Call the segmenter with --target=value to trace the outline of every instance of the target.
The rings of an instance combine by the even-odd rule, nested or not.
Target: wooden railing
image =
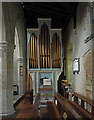
[[[77,104],[76,102],[70,101],[64,98],[58,93],[56,93],[55,98],[55,102],[57,99],[57,107],[61,114],[61,118],[63,116],[64,112],[67,114],[68,118],[73,118],[71,119],[75,118],[73,119],[80,119],[78,118],[82,119],[86,119],[86,118],[90,119],[94,119],[91,113],[88,113],[88,111],[86,111]],[[75,94],[76,96],[77,98],[77,94]],[[85,98],[84,99],[85,101]]]

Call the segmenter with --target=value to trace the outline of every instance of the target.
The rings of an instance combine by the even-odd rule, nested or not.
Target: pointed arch
[[[38,49],[37,38],[35,34],[33,32],[30,38],[29,47],[29,68],[38,68]]]
[[[40,68],[50,68],[50,37],[49,33],[48,26],[44,23],[41,28],[40,39]]]
[[[52,60],[52,68],[60,68],[61,66],[61,45],[59,37],[56,32],[53,36],[52,41],[52,42],[51,46],[52,44],[51,48]]]

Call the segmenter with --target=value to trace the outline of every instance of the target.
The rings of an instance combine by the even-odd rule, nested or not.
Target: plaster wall
[[[71,19],[68,25],[65,33],[64,34],[64,39],[66,42],[66,44],[64,46],[65,56],[67,56],[69,60],[69,64],[68,62],[66,66],[69,66],[67,65],[72,64],[72,61],[70,61],[70,60],[72,56],[72,60],[73,60],[76,58],[80,58],[80,70],[79,74],[75,74],[74,76],[71,70],[71,74],[70,78],[69,75],[70,69],[68,68],[69,69],[65,72],[69,72],[67,74],[67,78],[70,79],[73,85],[74,91],[81,94],[89,97],[92,98],[92,93],[89,89],[88,92],[91,94],[87,94],[87,87],[86,70],[84,66],[86,64],[84,59],[85,59],[84,57],[86,53],[90,50],[92,51],[92,40],[88,42],[85,44],[84,40],[92,33],[92,23],[91,12],[91,8],[89,4],[90,3],[79,3],[77,8],[77,12],[76,29],[73,29],[73,19]],[[71,48],[72,52],[70,57],[70,55],[68,51],[68,48],[69,44],[72,44],[72,50]],[[91,81],[93,80],[89,80],[89,83],[93,82]],[[91,62],[92,64],[92,59]],[[90,67],[91,69],[91,64]]]
[[[2,2],[0,2],[0,16],[1,14],[0,21],[0,41],[2,41]]]

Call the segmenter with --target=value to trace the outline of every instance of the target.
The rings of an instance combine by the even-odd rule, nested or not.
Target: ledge
[[[14,109],[16,107],[23,98],[23,96],[19,96],[13,103],[14,105]]]
[[[29,71],[36,72],[47,72],[58,71],[63,70],[61,68],[57,68],[53,69],[49,68],[47,69],[43,68],[45,69],[29,69]]]

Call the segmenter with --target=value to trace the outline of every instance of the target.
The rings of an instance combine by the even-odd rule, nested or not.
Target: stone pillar
[[[1,43],[0,44],[0,116],[3,116],[13,114],[15,112],[13,106],[13,52],[15,47],[14,44],[5,42]]]
[[[19,94],[20,96],[24,95],[25,91],[25,84],[26,78],[25,73],[26,75],[25,71],[26,67],[25,69],[25,60],[23,58],[22,56],[22,58],[18,58],[18,80]]]

